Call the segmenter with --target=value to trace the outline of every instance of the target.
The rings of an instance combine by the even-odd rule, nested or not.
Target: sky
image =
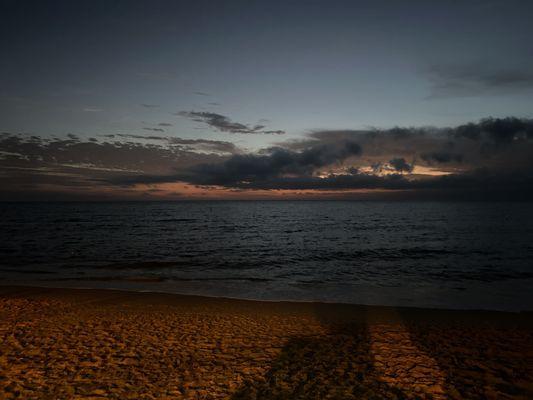
[[[533,3],[527,0],[413,1],[95,1],[90,2],[2,0],[0,7],[0,200],[134,200],[296,198],[405,199],[531,199],[533,178]]]

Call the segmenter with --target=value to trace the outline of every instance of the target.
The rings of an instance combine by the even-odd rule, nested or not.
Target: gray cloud
[[[101,137],[108,139],[157,140],[162,144],[115,141],[111,142],[84,141],[76,139],[44,138],[22,134],[2,133],[0,137],[0,186],[2,190],[1,199],[32,199],[39,193],[49,193],[44,198],[61,198],[61,193],[65,193],[63,198],[83,198],[84,194],[89,198],[106,198],[115,195],[119,197],[125,193],[123,188],[118,189],[112,182],[129,177],[149,175],[165,176],[201,163],[216,163],[227,159],[229,154],[240,151],[231,143],[219,141],[199,140],[136,135],[105,135]]]
[[[473,200],[533,200],[533,170],[511,174],[499,174],[481,169],[461,174],[450,175],[418,180],[407,179],[405,175],[395,174],[382,176],[363,173],[354,170],[350,173],[321,177],[309,175],[293,176],[288,176],[260,174],[239,175],[243,180],[238,181],[229,175],[230,169],[226,163],[223,171],[216,171],[203,168],[194,168],[194,175],[180,173],[166,176],[156,175],[122,177],[112,183],[127,186],[139,183],[153,184],[180,181],[185,181],[205,187],[218,186],[224,186],[239,190],[309,190],[326,191],[365,190],[385,190],[391,198]]]
[[[403,128],[331,131],[315,131],[310,133],[305,140],[277,143],[298,151],[317,143],[333,143],[340,140],[353,140],[360,144],[364,151],[363,156],[355,161],[354,167],[377,166],[377,172],[388,164],[391,158],[403,158],[407,160],[417,160],[418,165],[431,167],[437,164],[446,171],[454,172],[476,168],[481,166],[507,169],[513,165],[526,165],[530,161],[533,143],[533,119],[507,118],[487,118],[478,122],[465,124],[456,127],[444,128],[425,127],[421,128]]]
[[[282,142],[273,147],[246,154],[231,142],[180,138],[162,135],[112,134],[101,135],[103,141],[83,140],[74,134],[63,139],[5,133],[0,134],[0,184],[5,192],[25,192],[41,185],[62,185],[66,188],[91,189],[102,187],[130,190],[133,185],[181,182],[204,187],[218,186],[234,190],[301,190],[338,191],[357,189],[376,189],[401,192],[410,198],[428,198],[481,199],[533,199],[533,120],[514,118],[488,119],[451,128],[401,128],[310,132],[303,140]],[[449,175],[437,176],[432,174],[431,170]]]
[[[413,164],[409,164],[404,158],[394,158],[390,160],[389,159],[389,164],[393,167],[395,171],[400,172],[412,172],[413,168],[414,168]]]
[[[462,155],[444,151],[435,151],[437,152],[426,153],[421,155],[422,159],[430,164],[437,163],[446,163],[455,162],[459,163],[462,162],[463,157]]]
[[[203,139],[185,139],[177,137],[165,136],[144,135],[130,134],[109,134],[100,136],[110,138],[118,138],[155,141],[162,141],[175,148],[178,147],[187,151],[198,151],[235,154],[241,151],[231,142],[213,140]]]
[[[356,142],[344,141],[333,144],[318,144],[301,152],[297,152],[285,149],[279,147],[268,149],[262,154],[251,154],[235,155],[222,163],[216,164],[203,164],[191,167],[181,175],[182,180],[199,185],[220,185],[234,187],[238,187],[244,182],[252,182],[274,179],[289,175],[306,176],[311,176],[316,169],[336,163],[342,162],[350,157],[357,156],[361,153],[361,148]]]
[[[90,169],[139,171],[149,173],[157,172],[161,173],[170,172],[199,162],[220,159],[219,155],[209,154],[200,154],[193,151],[193,145],[202,143],[204,141],[194,142],[177,138],[170,138],[155,136],[129,135],[104,135],[103,137],[162,140],[166,141],[160,145],[145,143],[125,142],[115,141],[111,143],[105,142],[84,141],[68,139],[46,139],[32,136],[5,133],[0,136],[0,166],[10,168],[54,168],[65,165],[83,167]],[[225,142],[205,141],[207,145],[218,146],[222,146],[226,149],[232,145]]]
[[[127,134],[107,134],[105,135],[100,135],[100,136],[108,138],[125,138],[136,139],[157,140],[167,140],[167,137],[163,136],[154,136],[150,135],[150,136],[145,135]]]
[[[431,84],[431,97],[437,98],[442,97],[460,97],[505,94],[533,90],[533,68],[517,70],[515,69],[501,70],[489,69],[486,65],[480,64],[481,65],[457,66],[432,66],[428,71]]]
[[[205,123],[215,129],[225,132],[247,134],[276,134],[280,135],[285,133],[283,130],[263,130],[264,125],[256,125],[252,126],[232,121],[228,117],[215,113],[210,112],[188,111],[190,112],[183,111],[176,114],[193,120],[193,121]]]
[[[160,105],[150,104],[140,104],[142,107],[147,108],[158,108],[159,106]]]
[[[533,120],[509,117],[507,118],[489,118],[481,120],[479,123],[471,123],[459,126],[454,131],[454,137],[464,137],[473,140],[484,140],[497,145],[505,145],[517,140],[526,139],[533,139]]]
[[[181,146],[183,149],[190,150],[197,150],[209,152],[223,153],[227,153],[232,154],[240,153],[240,150],[233,143],[224,141],[209,140],[203,139],[187,139],[177,138],[171,137],[173,138],[167,138],[169,144]]]
[[[165,132],[165,130],[161,128],[154,128],[144,127],[143,130],[158,132]]]
[[[196,165],[172,178],[200,185],[216,185],[239,189],[281,189],[304,190],[382,189],[389,190],[439,192],[453,192],[455,197],[460,198],[462,193],[484,193],[491,197],[506,198],[505,191],[512,197],[529,196],[532,192],[526,185],[532,182],[533,170],[533,121],[526,119],[510,118],[498,119],[488,118],[475,123],[467,124],[452,128],[397,128],[386,130],[373,129],[354,131],[312,131],[305,140],[278,143],[278,147],[268,149],[259,154],[234,156],[219,164]],[[430,167],[436,165],[440,168],[448,168],[450,175],[412,178],[405,175],[414,172],[415,163],[406,161],[418,159],[417,164]],[[348,167],[334,173],[327,174],[328,167],[342,162],[350,158]],[[370,166],[371,173],[361,172]],[[350,146],[354,146],[352,151],[346,151]]]
[[[174,125],[170,123],[166,123],[160,122],[162,123],[158,123],[158,126],[166,127],[170,127]]]

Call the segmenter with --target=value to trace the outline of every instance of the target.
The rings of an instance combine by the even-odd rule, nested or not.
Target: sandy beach
[[[104,398],[127,399],[384,399],[533,399],[533,315],[529,313],[431,310],[333,304],[247,301],[166,294],[97,290],[0,287],[0,399],[95,399]]]

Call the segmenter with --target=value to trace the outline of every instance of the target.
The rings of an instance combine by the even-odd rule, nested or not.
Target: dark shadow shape
[[[373,359],[370,349],[370,340],[365,315],[364,307],[358,308],[351,318],[347,316],[354,307],[347,307],[344,311],[338,304],[335,309],[327,305],[317,304],[315,310],[317,318],[328,330],[327,335],[295,337],[286,344],[266,375],[244,383],[230,399],[237,400],[246,400],[333,399],[343,400],[356,399],[418,399],[411,394],[409,398],[397,388],[391,387],[379,379],[379,374],[374,370]]]
[[[517,314],[479,311],[469,312],[440,311],[433,313],[429,310],[402,310],[401,314],[413,342],[423,351],[434,359],[446,377],[445,396],[450,399],[533,399],[533,319],[528,322],[524,315]]]

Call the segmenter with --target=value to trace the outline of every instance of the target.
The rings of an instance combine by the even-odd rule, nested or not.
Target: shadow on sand
[[[317,318],[327,330],[326,335],[294,337],[286,344],[266,375],[253,381],[248,381],[233,395],[232,400],[269,399],[379,399],[385,398],[403,399],[408,397],[401,390],[380,380],[374,364],[374,358],[371,347],[371,339],[366,316],[366,310],[361,310],[348,320],[343,312],[332,313],[329,307],[317,304],[314,311]]]
[[[266,375],[244,383],[232,397],[233,400],[256,399],[470,399],[531,399],[531,367],[520,350],[526,345],[531,345],[533,339],[523,337],[523,333],[506,323],[498,327],[483,326],[483,316],[477,321],[470,321],[467,313],[456,319],[457,314],[432,319],[429,311],[420,312],[384,308],[346,307],[344,311],[339,306],[334,314],[326,305],[316,305],[315,314],[328,333],[324,335],[294,337],[286,344]]]
[[[446,399],[533,399],[533,337],[531,329],[533,321],[518,314],[476,311],[458,314],[451,311],[440,311],[438,319],[427,310],[420,310],[416,313],[401,311],[402,318],[409,331],[411,339],[421,351],[427,354],[434,360],[445,377]]]

